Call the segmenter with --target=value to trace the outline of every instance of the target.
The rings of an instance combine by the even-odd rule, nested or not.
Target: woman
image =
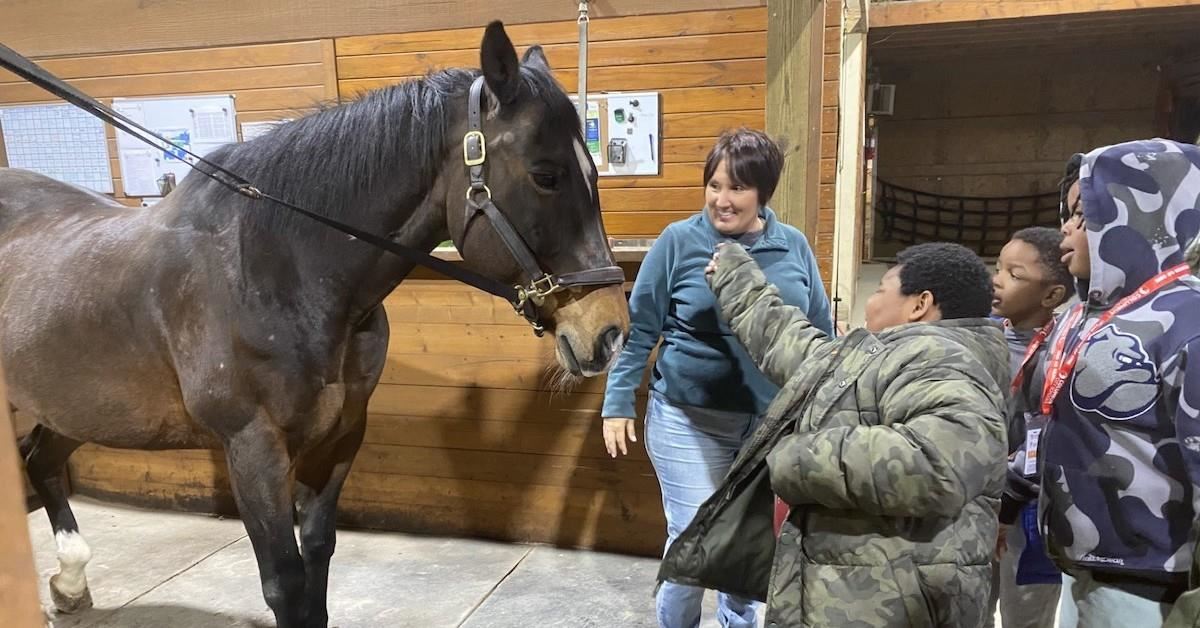
[[[646,413],[646,446],[660,484],[667,524],[668,547],[691,520],[700,504],[711,495],[778,390],[762,373],[719,316],[703,272],[719,242],[736,241],[745,247],[780,291],[785,302],[802,308],[820,329],[831,334],[830,308],[811,248],[800,231],[779,221],[767,205],[779,180],[784,158],[778,146],[762,132],[744,129],[722,134],[704,164],[705,208],[692,217],[669,225],[652,246],[641,266],[630,299],[631,334],[627,345],[609,375],[602,416],[606,448],[611,456],[627,453],[627,440],[636,442],[635,397],[651,350],[662,340],[651,378],[651,391]],[[703,589],[665,582],[656,595],[658,622],[664,628],[691,628],[699,624]],[[718,619],[724,627],[756,626],[756,608],[752,601],[720,593],[718,597]]]

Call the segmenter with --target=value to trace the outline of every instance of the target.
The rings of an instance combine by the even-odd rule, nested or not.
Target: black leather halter
[[[486,162],[486,138],[481,129],[482,124],[481,115],[484,80],[482,76],[474,81],[470,89],[468,108],[468,130],[463,139],[464,164],[469,168],[470,183],[466,194],[464,236],[475,218],[482,214],[486,216],[527,279],[527,284],[514,286],[517,296],[513,306],[533,326],[535,334],[541,336],[544,330],[538,312],[548,296],[571,287],[617,285],[624,283],[624,272],[619,266],[608,266],[558,274],[547,273],[542,270],[530,248],[515,230],[511,223],[495,205],[484,177],[484,166]]]

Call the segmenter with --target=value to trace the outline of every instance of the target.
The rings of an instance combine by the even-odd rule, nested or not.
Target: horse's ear
[[[519,64],[515,49],[504,29],[502,22],[493,20],[486,28],[481,47],[481,67],[486,83],[502,104],[512,103],[518,95],[520,83]]]
[[[532,45],[527,49],[522,58],[522,65],[538,68],[549,73],[550,67],[541,45]]]

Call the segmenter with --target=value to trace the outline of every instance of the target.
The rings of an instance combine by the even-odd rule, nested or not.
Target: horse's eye
[[[548,190],[556,190],[558,183],[558,179],[556,175],[542,172],[533,172],[531,175],[534,182],[538,187]]]

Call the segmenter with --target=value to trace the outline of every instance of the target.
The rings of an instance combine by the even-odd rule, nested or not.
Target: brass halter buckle
[[[515,306],[518,311],[522,310],[526,304],[532,303],[539,308],[543,305],[546,297],[550,296],[564,289],[562,285],[558,284],[554,275],[546,275],[525,286],[518,285],[514,286],[518,298]]]
[[[486,162],[486,139],[482,132],[477,130],[473,130],[464,134],[463,143],[464,162],[466,166],[471,167],[481,165]],[[472,155],[477,153],[477,157]],[[471,145],[474,140],[474,146]]]

